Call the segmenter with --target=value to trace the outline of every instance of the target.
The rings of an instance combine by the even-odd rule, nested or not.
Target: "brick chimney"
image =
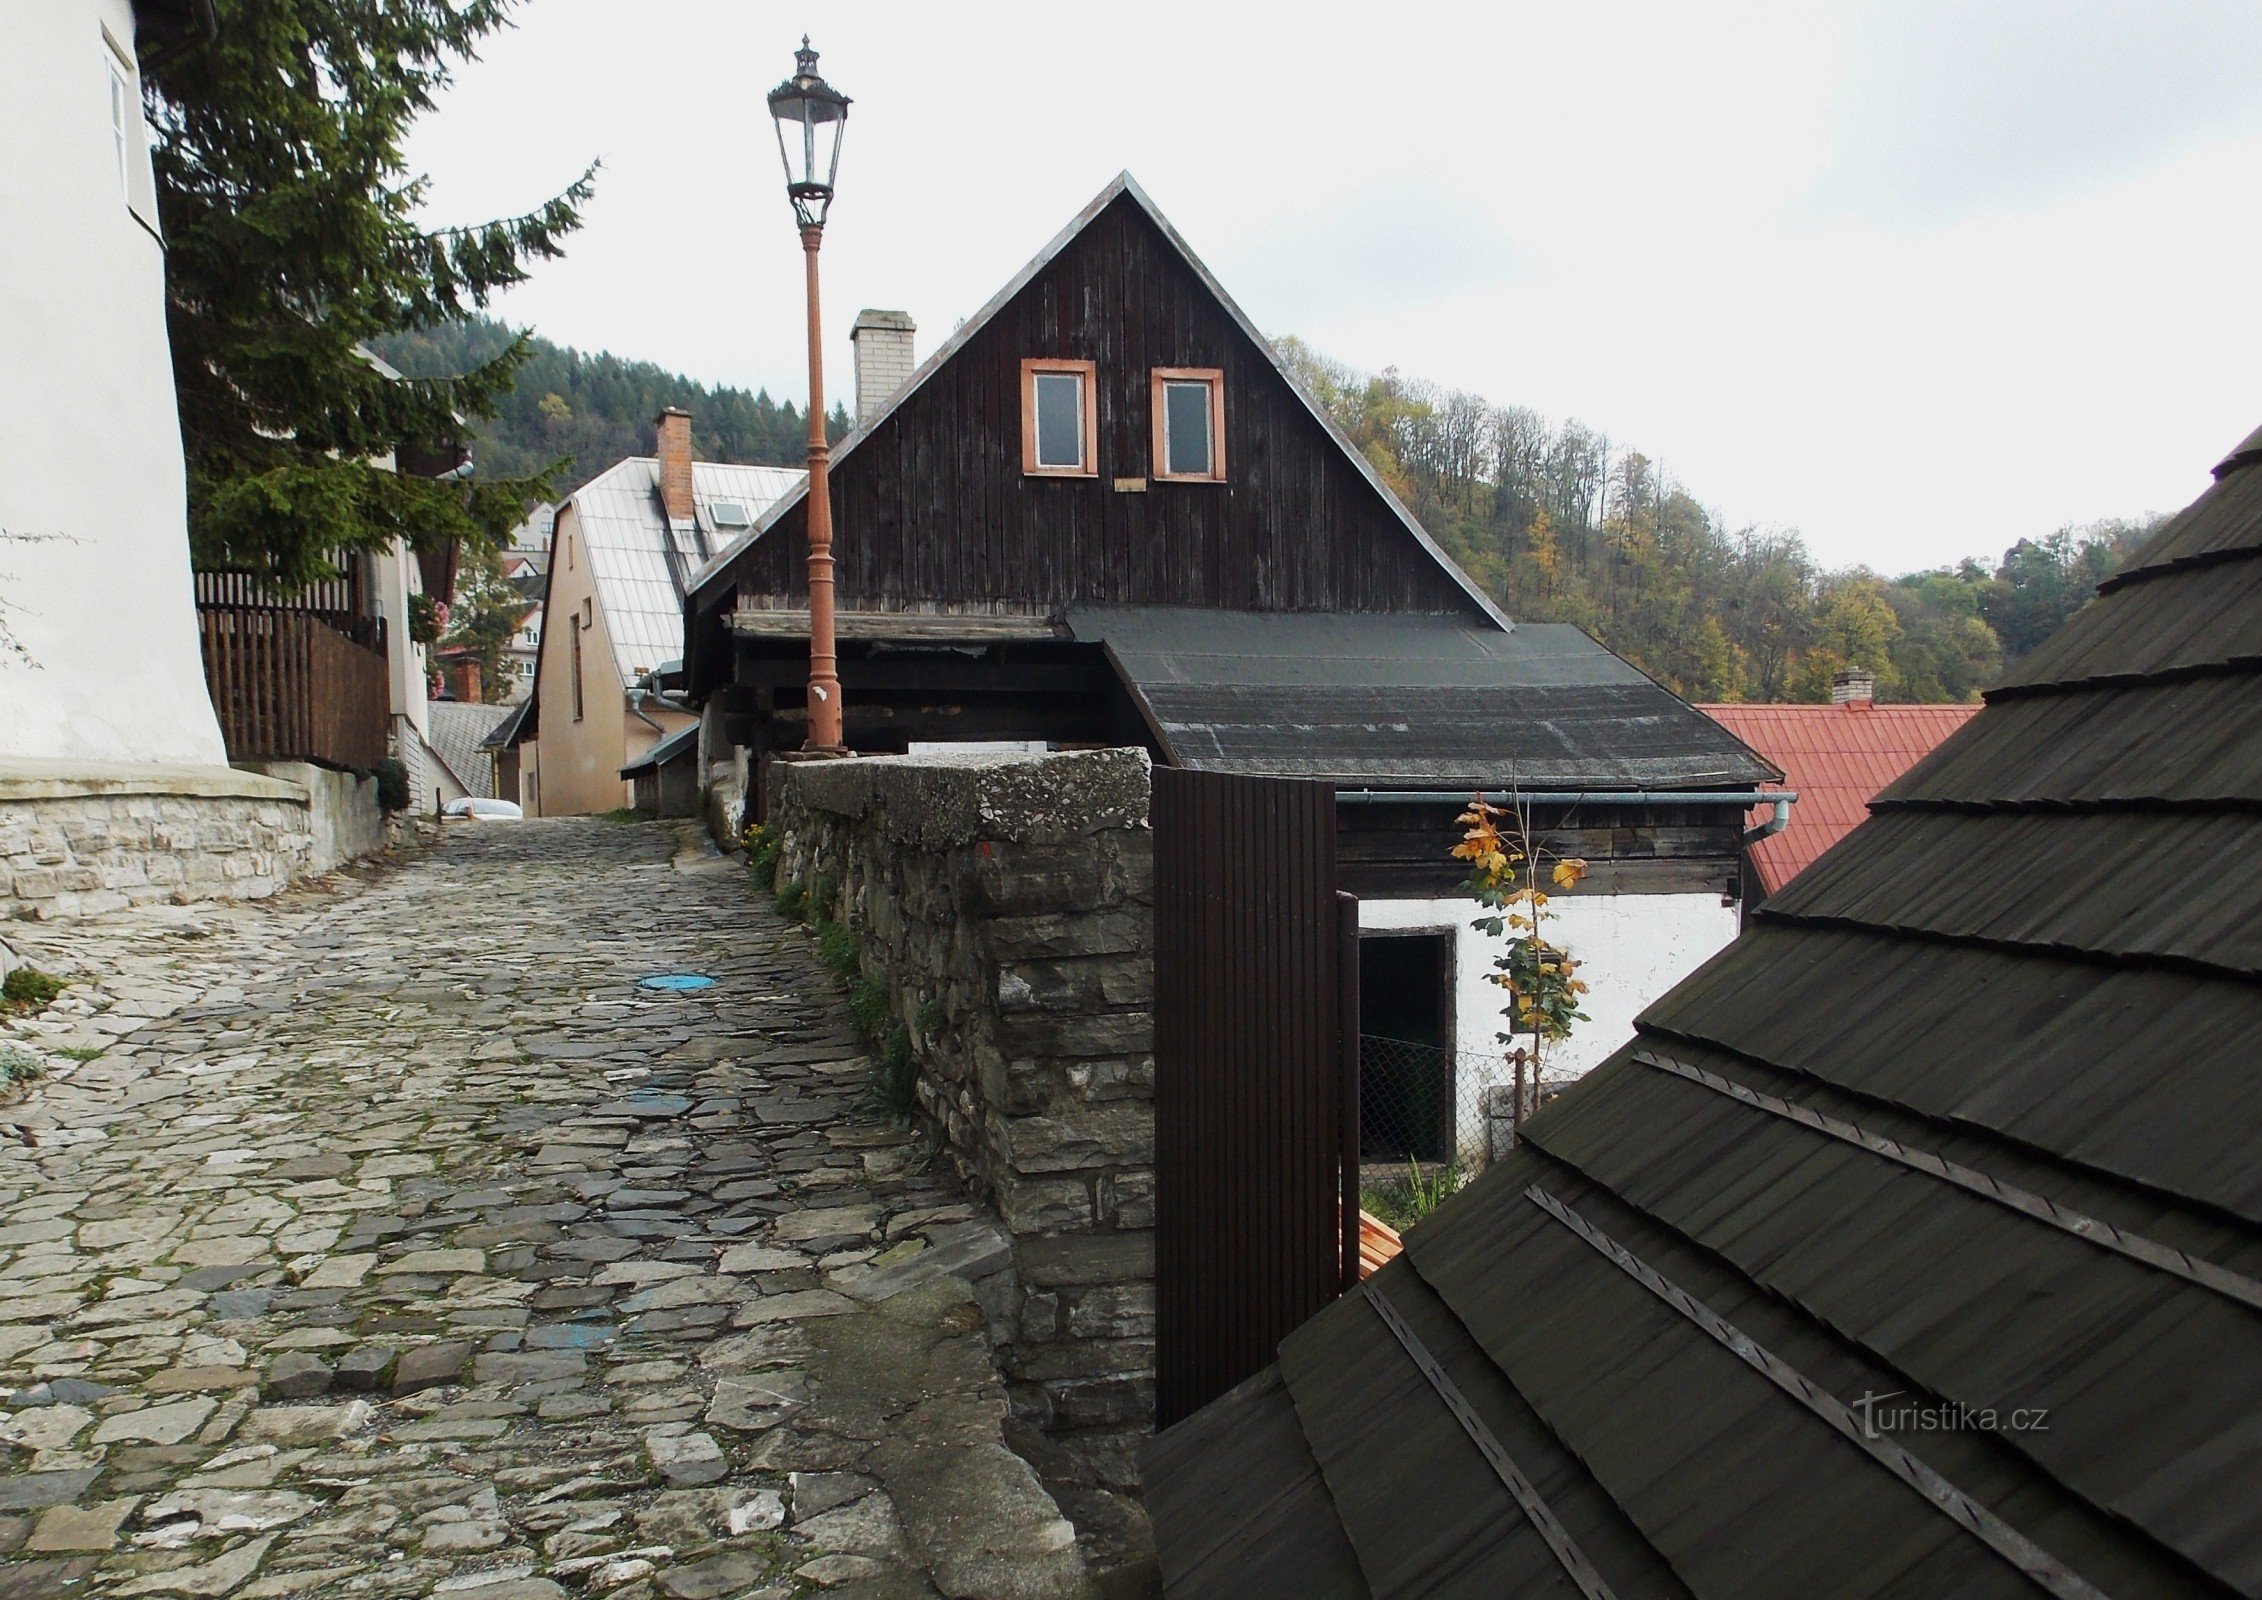
[[[1872,672],[1862,669],[1849,669],[1833,674],[1830,698],[1832,704],[1856,710],[1868,710],[1874,702],[1875,677]]]
[[[669,406],[655,420],[660,492],[670,522],[693,520],[695,512],[691,442],[691,419],[688,411]]]
[[[482,672],[478,661],[474,656],[451,656],[439,663],[439,669],[450,694],[455,700],[470,704],[482,704]]]
[[[867,424],[901,388],[914,371],[913,340],[916,327],[911,317],[903,311],[867,309],[858,314],[850,334],[854,343],[857,425]]]

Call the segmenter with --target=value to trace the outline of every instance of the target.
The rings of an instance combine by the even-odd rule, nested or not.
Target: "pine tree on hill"
[[[691,411],[695,452],[703,459],[751,465],[802,466],[806,453],[806,422],[797,405],[725,386],[708,387],[649,362],[578,351],[482,317],[389,337],[373,346],[381,358],[410,377],[441,376],[472,369],[523,338],[525,352],[512,389],[500,399],[495,416],[476,425],[473,444],[481,476],[516,477],[564,459],[559,488],[566,493],[623,458],[651,453],[653,418],[667,405]],[[849,427],[846,410],[836,407],[828,421],[828,435],[837,440]]]

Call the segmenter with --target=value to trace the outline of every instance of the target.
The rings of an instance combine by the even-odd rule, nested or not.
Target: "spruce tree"
[[[493,546],[548,489],[548,475],[469,483],[384,471],[373,463],[400,448],[428,449],[459,436],[466,421],[492,415],[527,353],[523,337],[465,374],[400,381],[363,353],[368,340],[465,318],[561,248],[593,186],[594,165],[556,197],[524,216],[432,232],[417,220],[428,182],[405,165],[404,135],[485,36],[505,25],[511,0],[215,0],[216,36],[157,63],[145,76],[167,262],[168,322],[188,465],[191,548],[197,566],[257,571],[288,587],[330,574],[333,554],[407,541],[418,551]]]

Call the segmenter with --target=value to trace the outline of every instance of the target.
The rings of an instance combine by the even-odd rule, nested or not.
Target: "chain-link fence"
[[[1360,1127],[1363,1176],[1369,1189],[1447,1179],[1454,1187],[1507,1153],[1514,1143],[1520,1091],[1524,1116],[1553,1098],[1568,1080],[1551,1077],[1535,1085],[1530,1067],[1519,1070],[1504,1047],[1490,1051],[1462,1051],[1409,1040],[1362,1034],[1360,1042]]]

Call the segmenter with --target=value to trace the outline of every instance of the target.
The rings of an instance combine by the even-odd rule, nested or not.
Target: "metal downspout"
[[[1787,792],[1773,797],[1773,810],[1769,819],[1760,825],[1745,830],[1742,835],[1742,843],[1747,848],[1758,842],[1781,832],[1789,825],[1791,804],[1796,800],[1796,794]]]

